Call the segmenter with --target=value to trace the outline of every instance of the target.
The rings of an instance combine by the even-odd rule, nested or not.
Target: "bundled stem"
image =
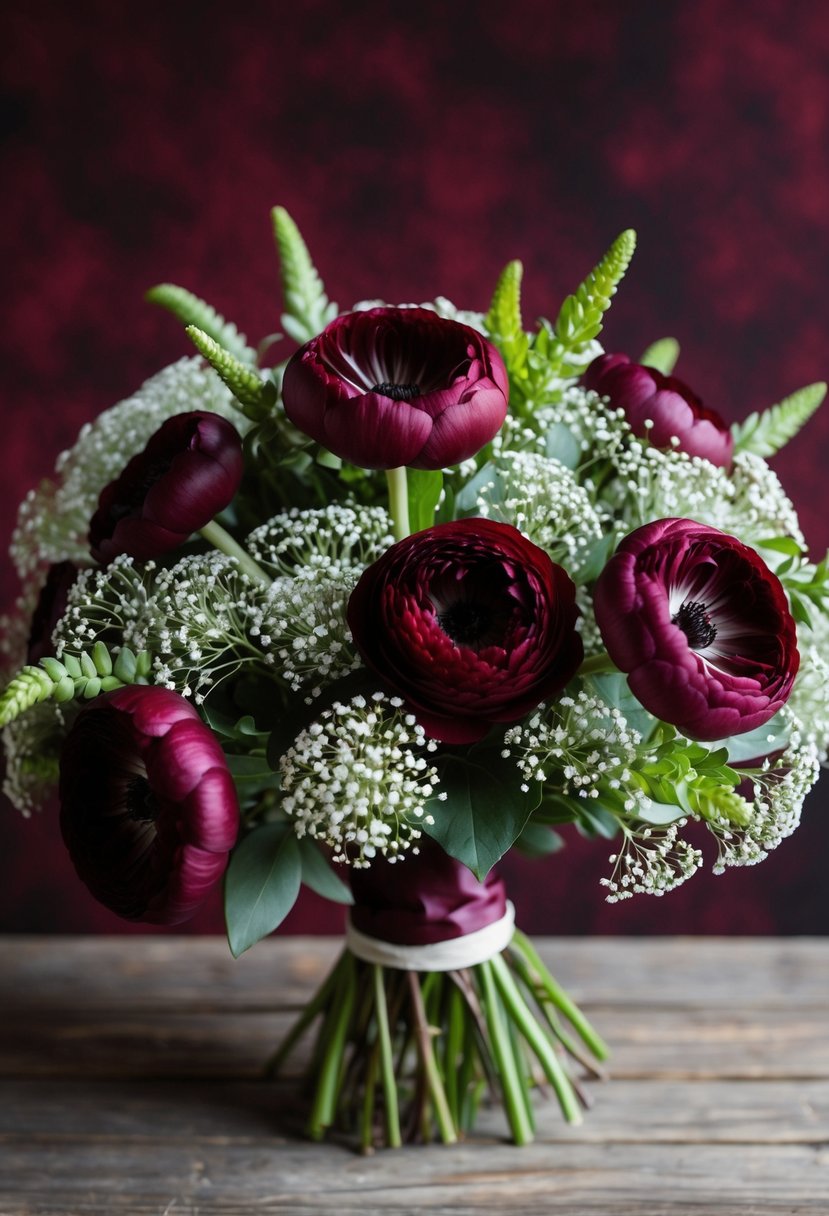
[[[318,1140],[333,1126],[353,1136],[363,1152],[420,1140],[457,1141],[473,1126],[482,1095],[487,1090],[502,1101],[513,1141],[524,1145],[534,1138],[533,1090],[549,1083],[566,1120],[579,1123],[586,1098],[580,1083],[569,1073],[573,1060],[594,1076],[603,1076],[594,1060],[606,1058],[606,1047],[568,995],[559,987],[525,937],[518,934],[504,954],[461,971],[424,973],[397,970],[361,961],[346,949],[269,1064],[269,1074],[278,1071],[314,1022],[320,1019],[307,1077],[312,1096],[307,1132]]]

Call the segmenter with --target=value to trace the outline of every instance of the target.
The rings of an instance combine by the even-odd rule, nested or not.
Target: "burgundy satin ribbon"
[[[377,857],[367,869],[352,870],[350,877],[355,903],[351,910],[351,923],[359,931],[371,937],[401,945],[426,945],[453,939],[479,930],[503,917],[507,911],[504,882],[491,871],[483,882],[479,882],[468,868],[446,854],[437,844],[424,837],[419,855],[407,854],[394,864]]]

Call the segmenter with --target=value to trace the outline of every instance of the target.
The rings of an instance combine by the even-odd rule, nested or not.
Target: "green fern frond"
[[[287,333],[299,343],[304,343],[315,337],[337,314],[337,305],[329,301],[321,279],[313,264],[307,247],[296,224],[284,208],[275,206],[272,211],[273,229],[279,255],[281,280],[285,310],[281,322]]]
[[[765,458],[773,456],[791,440],[819,408],[826,394],[827,386],[825,382],[817,382],[801,389],[787,397],[781,402],[761,412],[752,413],[740,424],[734,424],[732,428],[735,444],[735,451],[751,452]]]
[[[515,380],[525,376],[529,341],[524,331],[521,310],[521,286],[523,267],[521,261],[515,260],[507,264],[497,282],[490,307],[484,322],[489,334],[501,352],[511,378]]]
[[[236,399],[246,417],[257,421],[267,416],[276,398],[276,388],[270,380],[262,380],[257,371],[241,362],[206,333],[194,325],[188,325],[185,331],[201,354],[211,365]]]
[[[109,692],[128,684],[147,684],[153,660],[149,652],[143,651],[136,655],[127,647],[122,648],[114,662],[108,648],[98,640],[90,651],[73,654],[65,653],[60,661],[52,656],[41,659],[38,665],[26,665],[11,681],[0,696],[0,727],[4,727],[37,704],[51,699],[59,703],[80,699],[89,700],[103,692]]]
[[[245,335],[240,333],[235,325],[228,321],[206,302],[182,287],[168,283],[162,283],[150,289],[144,297],[150,302],[156,304],[170,312],[187,326],[196,326],[243,363],[256,365],[257,353],[247,345]]]
[[[667,376],[672,374],[679,356],[680,350],[678,341],[670,336],[656,341],[647,348],[639,359],[639,363],[655,369]]]
[[[622,232],[599,263],[572,295],[566,298],[554,325],[555,336],[565,352],[576,352],[601,332],[603,314],[609,307],[613,296],[631,261],[636,245],[636,234],[631,228]]]

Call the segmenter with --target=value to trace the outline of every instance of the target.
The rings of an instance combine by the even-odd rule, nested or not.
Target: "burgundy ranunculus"
[[[367,666],[406,701],[429,736],[450,743],[470,743],[482,738],[493,724],[512,723],[563,688],[581,663],[583,647],[575,626],[578,615],[574,585],[565,571],[513,527],[485,519],[473,518],[436,526],[414,534],[391,547],[362,574],[348,604],[348,621],[355,643]]]
[[[151,438],[143,451],[132,458],[118,477],[104,488],[90,524],[89,539],[93,558],[106,564],[120,554],[128,554],[139,560],[147,560],[179,546],[229,504],[236,492],[244,469],[240,436],[232,424],[219,415],[204,411],[194,411],[170,417]]]
[[[627,421],[634,433],[659,448],[672,448],[674,436],[678,439],[678,449],[692,456],[703,457],[716,466],[730,467],[734,443],[733,436],[727,424],[717,412],[706,407],[692,390],[676,377],[665,375],[653,368],[635,364],[624,354],[605,354],[593,361],[585,373],[582,382],[584,386],[609,399],[613,407],[623,409]]]
[[[61,831],[78,874],[96,899],[125,919],[176,925],[192,916],[224,873],[239,827],[239,805],[233,781],[218,741],[190,703],[174,692],[160,687],[136,685],[120,689],[94,701],[77,717],[64,743],[60,768]]]
[[[434,841],[424,836],[419,845],[420,853],[406,852],[393,864],[381,856],[373,860],[370,866],[350,869],[349,878],[355,902],[350,914],[351,924],[366,936],[403,945],[417,946],[446,941],[478,931],[502,918],[507,910],[504,881],[491,869],[483,881],[479,881],[469,868],[449,855]]]
[[[67,560],[51,565],[32,616],[27,647],[27,663],[33,665],[38,663],[40,659],[54,654],[52,638],[55,628],[65,613],[68,595],[79,573],[79,568],[72,562]]]
[[[782,585],[757,553],[732,536],[687,519],[661,519],[638,529],[624,539],[597,581],[594,596],[595,615],[611,660],[627,675],[632,692],[650,712],[696,740],[717,740],[752,730],[769,720],[788,700],[799,665],[795,626]]]
[[[379,307],[338,317],[319,335],[294,354],[285,371],[282,393],[287,416],[298,428],[339,457],[361,467],[383,469],[405,466],[433,470],[457,463],[477,453],[499,431],[507,412],[508,376],[499,352],[479,333],[466,325],[440,317],[429,309]]]

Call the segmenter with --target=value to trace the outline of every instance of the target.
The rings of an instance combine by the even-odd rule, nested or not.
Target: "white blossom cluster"
[[[10,552],[21,579],[25,579],[40,566],[71,559],[81,565],[89,563],[88,528],[102,489],[119,474],[128,461],[145,447],[152,434],[171,416],[196,409],[218,413],[232,420],[241,432],[249,425],[235,407],[231,394],[215,374],[197,358],[185,358],[168,367],[144,383],[137,393],[107,410],[83,427],[74,446],[60,455],[56,463],[54,480],[47,480],[27,495],[20,507]]]
[[[434,312],[439,316],[464,324],[483,334],[488,332],[485,323],[484,314],[476,311],[460,309],[445,297],[439,296],[432,301],[419,304],[409,303],[395,305],[391,307],[404,308],[422,308]],[[353,305],[352,311],[357,312],[367,311],[380,307],[389,307],[388,302],[378,299],[359,301]]]
[[[9,724],[0,732],[5,758],[3,793],[25,818],[42,808],[53,791],[58,775],[58,758],[67,727],[65,711],[53,702],[46,701],[39,704]]]
[[[662,895],[682,884],[698,870],[702,862],[702,852],[679,836],[680,830],[686,826],[687,819],[681,818],[665,826],[653,826],[642,824],[622,827],[622,845],[618,852],[610,855],[609,862],[614,866],[611,875],[599,880],[607,891],[607,901],[612,903],[629,898],[636,894]]]
[[[557,459],[535,452],[502,450],[495,464],[492,479],[478,492],[477,507],[479,515],[511,524],[548,553],[553,560],[562,564],[576,578],[586,550],[604,533],[603,519],[594,506],[587,490],[579,484],[573,472]]]
[[[416,852],[421,830],[418,824],[434,822],[426,806],[435,793],[437,772],[426,756],[437,749],[399,699],[377,692],[368,699],[358,695],[346,704],[337,702],[321,713],[318,719],[300,733],[279,762],[283,792],[282,809],[293,819],[298,837],[308,835],[324,841],[334,848],[335,860],[366,868],[379,852],[392,862],[408,848]]]
[[[247,663],[262,663],[262,654],[250,635],[258,598],[263,592],[240,570],[236,560],[217,552],[187,556],[170,568],[158,571],[145,611],[146,626],[143,637],[133,639],[133,645],[146,647],[155,655],[154,672],[156,682],[202,703],[209,690],[236,673]]]
[[[358,567],[340,565],[323,558],[296,569],[293,577],[277,578],[266,594],[252,607],[249,626],[251,638],[269,666],[292,691],[306,690],[309,700],[319,694],[324,685],[358,667],[359,662],[346,621],[347,604],[360,572]]]
[[[523,778],[523,790],[528,791],[533,783],[552,783],[557,791],[583,798],[598,798],[603,784],[615,790],[631,788],[629,810],[634,811],[636,795],[642,790],[631,781],[631,769],[640,754],[641,736],[631,728],[620,709],[607,705],[598,695],[583,689],[574,696],[566,695],[536,711],[527,722],[507,729],[504,740],[504,757],[514,757]]]
[[[320,509],[300,510],[295,508],[274,517],[250,533],[246,542],[247,549],[262,568],[274,576],[291,576],[300,568],[311,565],[325,567],[333,565],[360,570],[378,558],[394,541],[391,529],[391,519],[385,508],[334,503]]]
[[[108,641],[113,640],[137,650],[144,648],[150,622],[149,607],[149,592],[155,570],[155,562],[146,562],[139,568],[132,557],[121,554],[106,568],[93,568],[81,571],[69,593],[65,612],[54,633],[57,657],[61,657],[65,649],[75,653],[89,648],[97,640]]]

